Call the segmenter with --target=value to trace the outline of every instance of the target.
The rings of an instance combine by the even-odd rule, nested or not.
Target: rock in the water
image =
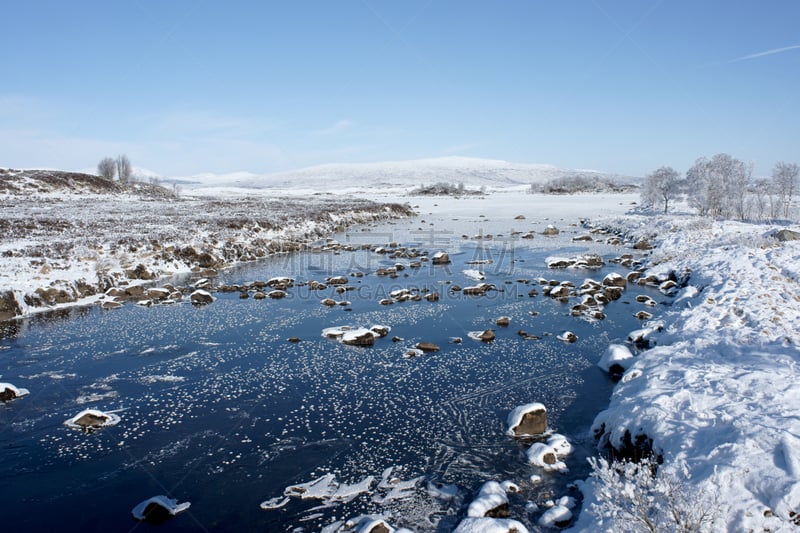
[[[557,336],[557,339],[563,341],[563,342],[572,343],[576,342],[578,339],[577,335],[570,331],[566,331],[561,334],[562,335]]]
[[[439,293],[437,292],[433,292],[425,295],[425,299],[430,302],[434,302],[439,301],[440,297]]]
[[[510,323],[510,317],[504,316],[497,318],[496,323],[496,325],[503,327],[507,327]]]
[[[369,329],[378,336],[382,338],[387,336],[392,329],[388,326],[378,325],[374,325]]]
[[[514,436],[522,436],[539,435],[545,433],[547,426],[547,414],[546,407],[542,404],[537,402],[519,406],[510,412],[507,418],[508,434]]]
[[[475,498],[468,507],[467,512],[467,517],[480,518],[486,517],[493,518],[506,518],[510,515],[509,508],[509,504],[506,492],[498,482],[494,481],[487,481],[481,488]]]
[[[437,252],[431,257],[432,264],[437,265],[443,265],[451,263],[449,256],[446,252]]]
[[[102,309],[107,310],[122,308],[123,304],[119,302],[111,300],[106,300],[108,301],[104,301],[101,305]]]
[[[551,236],[553,235],[557,235],[559,234],[559,230],[553,225],[548,225],[542,232],[543,235]]]
[[[440,350],[439,346],[433,343],[427,342],[418,342],[415,347],[420,350],[426,353],[437,352]]]
[[[15,386],[10,383],[0,382],[0,401],[5,402],[22,397],[29,394],[28,389],[23,388],[19,388]]]
[[[212,303],[214,301],[214,297],[208,292],[201,289],[193,291],[190,297],[192,304],[199,305],[203,305]]]
[[[92,430],[117,424],[120,420],[119,416],[113,413],[108,413],[94,409],[86,409],[63,423],[67,426],[85,431]]]
[[[601,284],[606,287],[618,287],[625,288],[627,285],[627,279],[620,274],[613,272],[605,276]]]
[[[370,330],[363,328],[358,329],[345,332],[341,339],[342,344],[365,347],[374,345],[375,337],[375,333]]]
[[[468,336],[471,338],[478,341],[487,342],[492,342],[495,338],[495,334],[493,330],[487,329],[488,330],[468,332]]]

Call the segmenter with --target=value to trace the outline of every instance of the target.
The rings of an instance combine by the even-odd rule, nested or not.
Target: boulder
[[[626,288],[627,284],[626,278],[617,273],[613,272],[605,276],[601,284],[606,287],[619,287]]]
[[[345,332],[341,339],[342,344],[365,347],[374,345],[375,337],[375,333],[370,330],[363,328],[358,329]]]
[[[212,303],[214,301],[214,297],[206,291],[201,289],[198,289],[191,293],[190,298],[192,304],[199,305],[204,305]]]
[[[476,533],[481,532],[504,533],[530,533],[525,525],[516,520],[508,518],[502,519],[498,518],[478,517],[467,517],[460,522],[453,533]]]
[[[800,240],[800,232],[793,231],[788,229],[784,229],[777,231],[773,234],[774,238],[781,242]]]
[[[146,291],[147,297],[152,300],[157,301],[169,298],[170,290],[163,288],[151,288]]]
[[[12,290],[4,290],[0,292],[0,320],[7,320],[21,315],[22,311],[14,293]]]
[[[155,274],[147,269],[144,265],[140,263],[134,269],[130,269],[126,270],[126,275],[129,279],[148,280],[152,280],[156,278]]]
[[[488,330],[468,332],[468,336],[472,339],[483,342],[492,342],[495,338],[495,334],[493,330],[487,329]]]
[[[0,383],[0,401],[5,402],[16,399],[29,394],[28,389],[22,388],[18,388],[12,384],[3,382],[4,383]]]
[[[565,332],[558,336],[557,335],[557,339],[563,341],[563,342],[572,343],[576,342],[578,339],[577,335],[570,331],[565,331]]]
[[[382,338],[387,336],[391,330],[390,326],[374,325],[369,329],[378,336]]]
[[[510,322],[510,317],[504,316],[500,317],[496,320],[496,325],[503,327],[509,326]]]
[[[620,299],[622,297],[624,290],[622,287],[610,286],[605,288],[603,294],[607,300],[612,301]]]
[[[433,343],[427,342],[420,342],[415,345],[416,348],[426,353],[437,352],[440,350],[439,346]]]
[[[550,236],[557,235],[559,234],[559,230],[553,225],[549,225],[542,231],[542,235]]]
[[[547,428],[547,414],[546,407],[540,403],[532,403],[523,405],[517,407],[510,412],[507,418],[508,429],[507,434],[518,437],[522,436],[539,435],[545,433]]]
[[[107,300],[103,302],[102,301],[101,307],[102,309],[107,310],[117,309],[122,307],[123,305],[122,303],[112,300]]]
[[[139,300],[144,298],[146,294],[146,288],[141,285],[135,285],[126,287],[124,293],[126,298]]]
[[[277,289],[270,291],[267,295],[272,299],[281,299],[287,296],[287,292]]]
[[[639,250],[651,250],[653,247],[649,242],[647,239],[641,239],[633,245],[633,248]]]
[[[431,257],[432,264],[437,265],[442,265],[449,264],[451,261],[448,254],[445,252],[437,252]]]
[[[116,424],[120,421],[120,417],[113,413],[108,413],[94,409],[86,409],[63,423],[67,426],[85,431],[89,431],[108,426],[112,426]]]
[[[509,504],[506,492],[498,482],[494,481],[487,481],[481,488],[475,498],[470,504],[467,510],[467,516],[474,518],[506,518],[510,516]]]

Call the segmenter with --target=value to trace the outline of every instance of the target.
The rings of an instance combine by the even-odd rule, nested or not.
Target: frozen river
[[[572,238],[587,231],[576,220],[515,205],[512,212],[484,211],[479,200],[471,200],[442,211],[428,198],[415,219],[367,228],[354,228],[334,238],[358,251],[317,251],[281,256],[222,272],[213,284],[236,285],[285,275],[296,280],[284,299],[240,299],[238,292],[216,292],[213,304],[197,307],[188,302],[144,307],[128,304],[121,309],[79,308],[0,325],[0,379],[31,390],[30,396],[0,406],[0,443],[2,447],[0,513],[8,526],[38,530],[125,531],[137,526],[129,511],[139,502],[159,493],[192,503],[190,509],[158,527],[163,530],[256,531],[313,531],[360,514],[381,514],[393,524],[421,531],[447,531],[455,527],[477,488],[488,479],[514,481],[522,490],[511,497],[512,517],[534,527],[538,514],[525,511],[525,504],[577,493],[568,485],[588,475],[587,455],[596,453],[589,427],[595,415],[607,404],[614,382],[595,365],[607,346],[642,325],[633,314],[643,308],[634,299],[640,292],[664,301],[659,292],[630,285],[621,299],[605,306],[606,320],[590,321],[570,315],[577,298],[562,302],[544,296],[540,278],[581,285],[587,277],[600,281],[607,273],[628,271],[607,261],[629,250],[597,242],[574,242]],[[567,459],[568,473],[546,473],[525,462],[525,446],[505,435],[505,417],[515,406],[534,401],[547,405],[550,428],[568,437],[575,450]],[[344,497],[295,499],[276,509],[262,510],[261,502],[281,503],[285,488],[334,474]],[[389,326],[390,333],[370,347],[352,347],[322,336],[324,328],[347,325],[354,327]],[[89,434],[66,427],[63,422],[88,407],[118,413],[120,423]],[[414,258],[393,258],[374,249],[392,242],[429,253],[448,251],[450,265],[409,267]],[[547,269],[547,256],[573,256],[587,252],[599,253],[607,265],[597,270]],[[496,289],[475,297],[450,289],[477,284],[474,272],[479,269]],[[379,302],[402,288],[414,294],[440,293],[439,301]],[[333,276],[346,276],[350,291],[312,290],[308,283]],[[412,357],[405,356],[417,342],[435,343],[440,351]],[[497,337],[490,344],[469,339],[468,332],[493,329]],[[394,278],[374,274],[399,263],[407,267]],[[550,222],[562,229],[558,237],[542,237],[541,232]],[[557,339],[566,329],[578,335],[574,344]],[[319,302],[324,298],[350,302],[328,307]],[[511,317],[507,328],[494,324],[500,316]],[[530,483],[530,475],[542,475],[542,482]],[[539,340],[522,338],[520,329]]]

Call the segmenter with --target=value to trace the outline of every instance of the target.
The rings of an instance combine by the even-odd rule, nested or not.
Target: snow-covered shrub
[[[597,517],[601,524],[610,523],[615,531],[636,532],[664,532],[699,533],[714,530],[718,511],[717,493],[697,494],[689,483],[689,476],[686,469],[659,465],[656,459],[650,456],[637,462],[625,461],[609,462],[605,459],[590,458],[594,482],[596,503],[590,505],[589,512]]]

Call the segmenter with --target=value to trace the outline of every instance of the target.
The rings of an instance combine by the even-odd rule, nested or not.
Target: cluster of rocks
[[[545,472],[566,470],[566,466],[563,459],[572,452],[572,447],[566,437],[549,431],[547,421],[547,409],[542,403],[531,403],[518,406],[510,412],[507,418],[507,434],[523,442],[531,443],[526,452],[527,462]],[[508,495],[522,492],[516,483],[509,481],[487,481],[480,488],[467,508],[466,516],[455,530],[464,532],[479,531],[525,532],[529,531],[522,523],[512,518]],[[567,496],[554,500],[549,497],[538,503],[529,501],[525,507],[526,513],[541,513],[537,525],[548,528],[554,527],[563,528],[571,523],[576,502],[574,498]],[[542,479],[537,473],[529,477],[532,484],[538,483]]]

